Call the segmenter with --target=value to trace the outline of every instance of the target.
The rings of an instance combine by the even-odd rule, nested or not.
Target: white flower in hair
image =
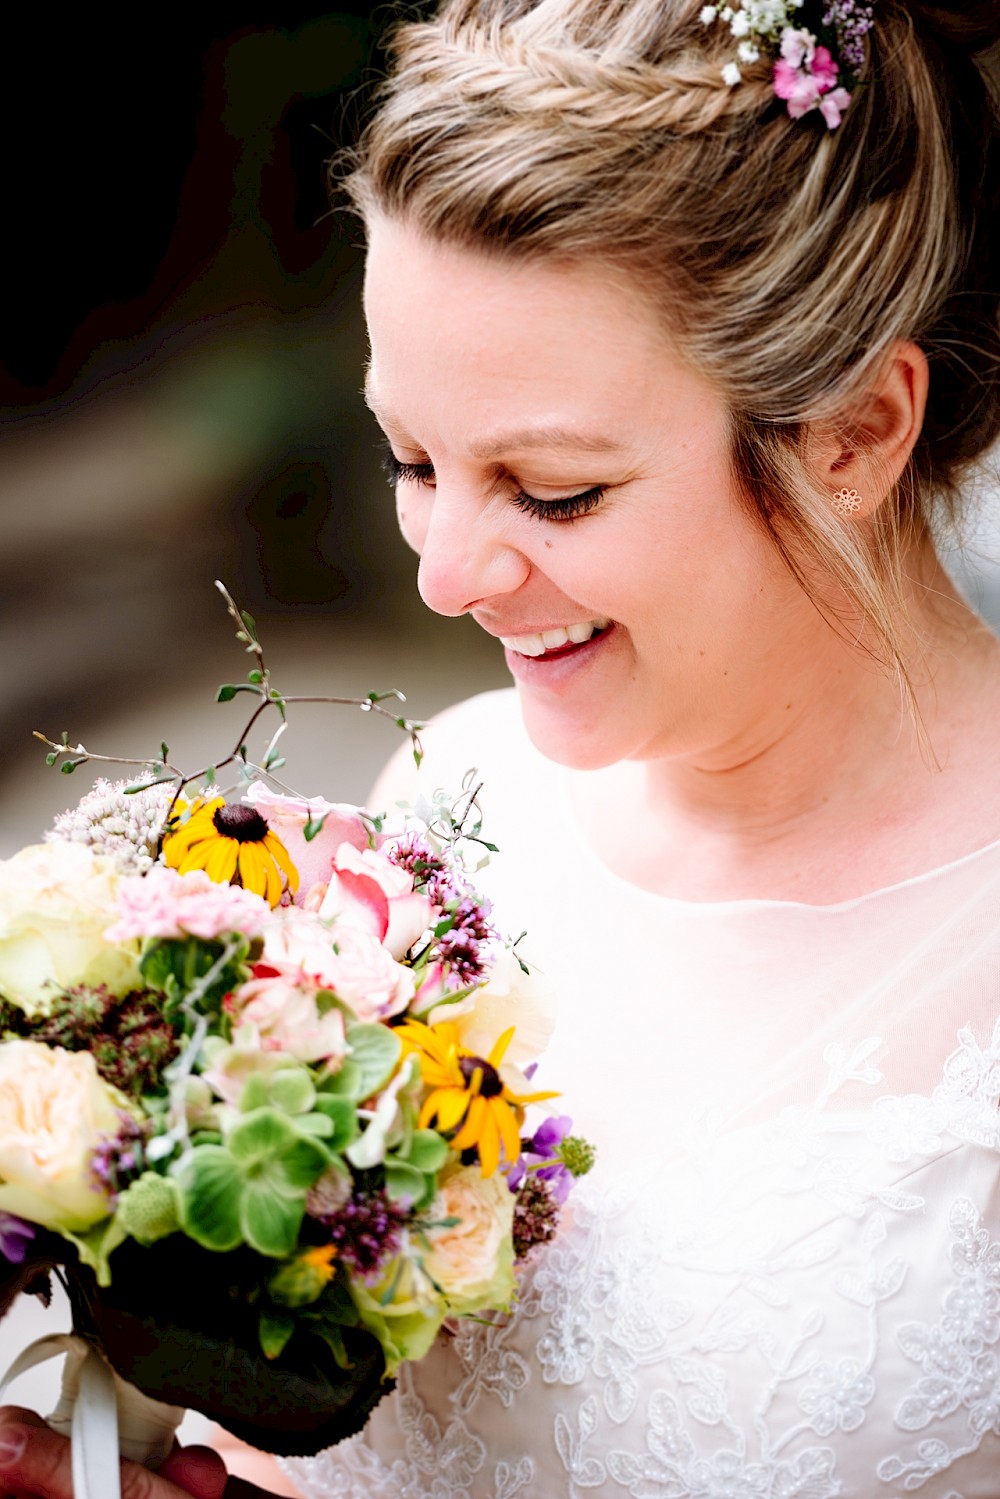
[[[729,87],[733,87],[741,82],[742,76],[737,62],[729,62],[722,68],[721,73],[723,80]]]

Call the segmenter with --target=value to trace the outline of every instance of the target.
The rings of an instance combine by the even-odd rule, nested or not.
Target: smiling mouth
[[[611,622],[606,618],[600,617],[591,620],[549,630],[542,633],[511,637],[500,637],[501,643],[508,649],[520,655],[533,658],[563,654],[588,642],[608,629]]]

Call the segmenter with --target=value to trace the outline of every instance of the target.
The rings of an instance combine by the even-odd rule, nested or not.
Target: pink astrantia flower
[[[155,865],[146,875],[124,879],[119,886],[117,899],[119,919],[105,934],[107,940],[114,943],[140,938],[178,939],[189,935],[208,941],[232,932],[252,936],[258,934],[272,915],[268,901],[240,887],[214,882],[201,870],[182,875],[172,869]]]

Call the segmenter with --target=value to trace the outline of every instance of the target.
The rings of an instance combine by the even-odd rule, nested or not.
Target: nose
[[[417,583],[419,593],[429,608],[445,616],[460,616],[482,601],[515,591],[525,582],[531,569],[528,559],[504,536],[502,522],[490,512],[490,507],[471,504],[460,496],[448,496],[440,485],[421,502],[425,509],[409,538],[420,554]]]

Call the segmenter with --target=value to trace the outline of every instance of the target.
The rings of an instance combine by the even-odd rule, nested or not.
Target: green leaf
[[[66,760],[60,767],[61,772],[65,774],[71,774],[78,766],[85,762],[80,758]]]
[[[338,1154],[358,1136],[357,1118],[354,1100],[346,1097],[321,1094],[316,1097],[314,1108],[330,1120],[332,1127],[332,1134],[326,1141],[327,1149]]]
[[[329,814],[325,813],[317,818],[309,817],[306,822],[303,828],[303,836],[307,842],[312,841],[322,830],[328,815]]]
[[[281,1156],[292,1149],[300,1137],[287,1117],[272,1107],[262,1106],[248,1113],[232,1127],[228,1136],[228,1149],[243,1173],[255,1166]]]
[[[295,1328],[294,1318],[277,1318],[261,1313],[259,1331],[260,1346],[266,1358],[274,1359],[280,1356],[292,1335]]]
[[[296,1126],[298,1130],[309,1137],[323,1140],[325,1145],[333,1137],[334,1129],[333,1122],[321,1113],[310,1113],[296,1117]]]
[[[365,1096],[362,1090],[364,1081],[361,1068],[351,1057],[344,1060],[336,1073],[331,1075],[323,1081],[319,1098],[330,1096],[346,1098],[352,1102],[357,1102]]]
[[[245,683],[235,684],[222,684],[217,690],[216,701],[221,703],[230,701],[239,693],[251,692],[256,696],[256,688]]]
[[[321,1337],[330,1350],[337,1364],[341,1369],[346,1370],[353,1368],[353,1364],[349,1358],[343,1336],[337,1326],[321,1326],[314,1329],[317,1336]]]
[[[108,1256],[129,1236],[116,1217],[104,1220],[84,1234],[77,1235],[66,1230],[62,1230],[62,1235],[77,1247],[81,1263],[94,1270],[99,1286],[110,1286],[112,1276]]]
[[[256,623],[252,615],[247,611],[240,609],[240,616],[245,627],[252,639],[257,640],[257,630]]]
[[[50,767],[54,765],[57,762],[59,751],[52,751],[46,755],[46,765]]]
[[[165,742],[161,742],[161,759],[164,764],[169,760],[169,747]]]
[[[174,1167],[173,1174],[179,1190],[179,1219],[185,1233],[205,1248],[225,1252],[236,1248],[243,1240],[240,1211],[242,1188],[239,1172],[228,1149],[224,1146],[202,1145]]]
[[[368,1024],[359,1022],[346,1026],[346,1038],[351,1050],[350,1060],[360,1069],[358,1097],[364,1099],[379,1091],[389,1080],[398,1063],[402,1050],[402,1044],[397,1035],[389,1027],[379,1024]]]
[[[411,1139],[406,1155],[407,1162],[419,1171],[426,1173],[436,1173],[441,1170],[445,1163],[449,1149],[447,1141],[434,1130],[424,1129],[415,1131]]]
[[[256,668],[249,671],[247,675],[248,682],[254,685],[260,685],[263,681],[263,672]]]
[[[295,1249],[304,1214],[304,1198],[292,1199],[273,1192],[270,1180],[265,1179],[249,1184],[243,1196],[241,1219],[243,1234],[248,1244],[261,1255],[280,1259],[290,1255]]]
[[[427,1184],[423,1173],[414,1167],[390,1158],[385,1161],[385,1189],[389,1197],[396,1201],[404,1199],[414,1202],[420,1199],[425,1195]]]
[[[203,775],[203,783],[206,790],[215,785],[217,776],[216,766],[212,765],[207,768]]]
[[[273,771],[284,767],[287,762],[285,757],[271,753],[264,759],[263,768],[268,771]]]
[[[297,1142],[280,1160],[280,1170],[289,1191],[298,1191],[304,1195],[330,1163],[329,1153],[319,1142],[299,1135]]]
[[[239,1105],[241,1112],[248,1113],[259,1108],[271,1106],[288,1115],[306,1114],[311,1110],[315,1097],[315,1089],[307,1071],[303,1068],[291,1066],[280,1068],[268,1074],[256,1073],[251,1075],[244,1086]]]

